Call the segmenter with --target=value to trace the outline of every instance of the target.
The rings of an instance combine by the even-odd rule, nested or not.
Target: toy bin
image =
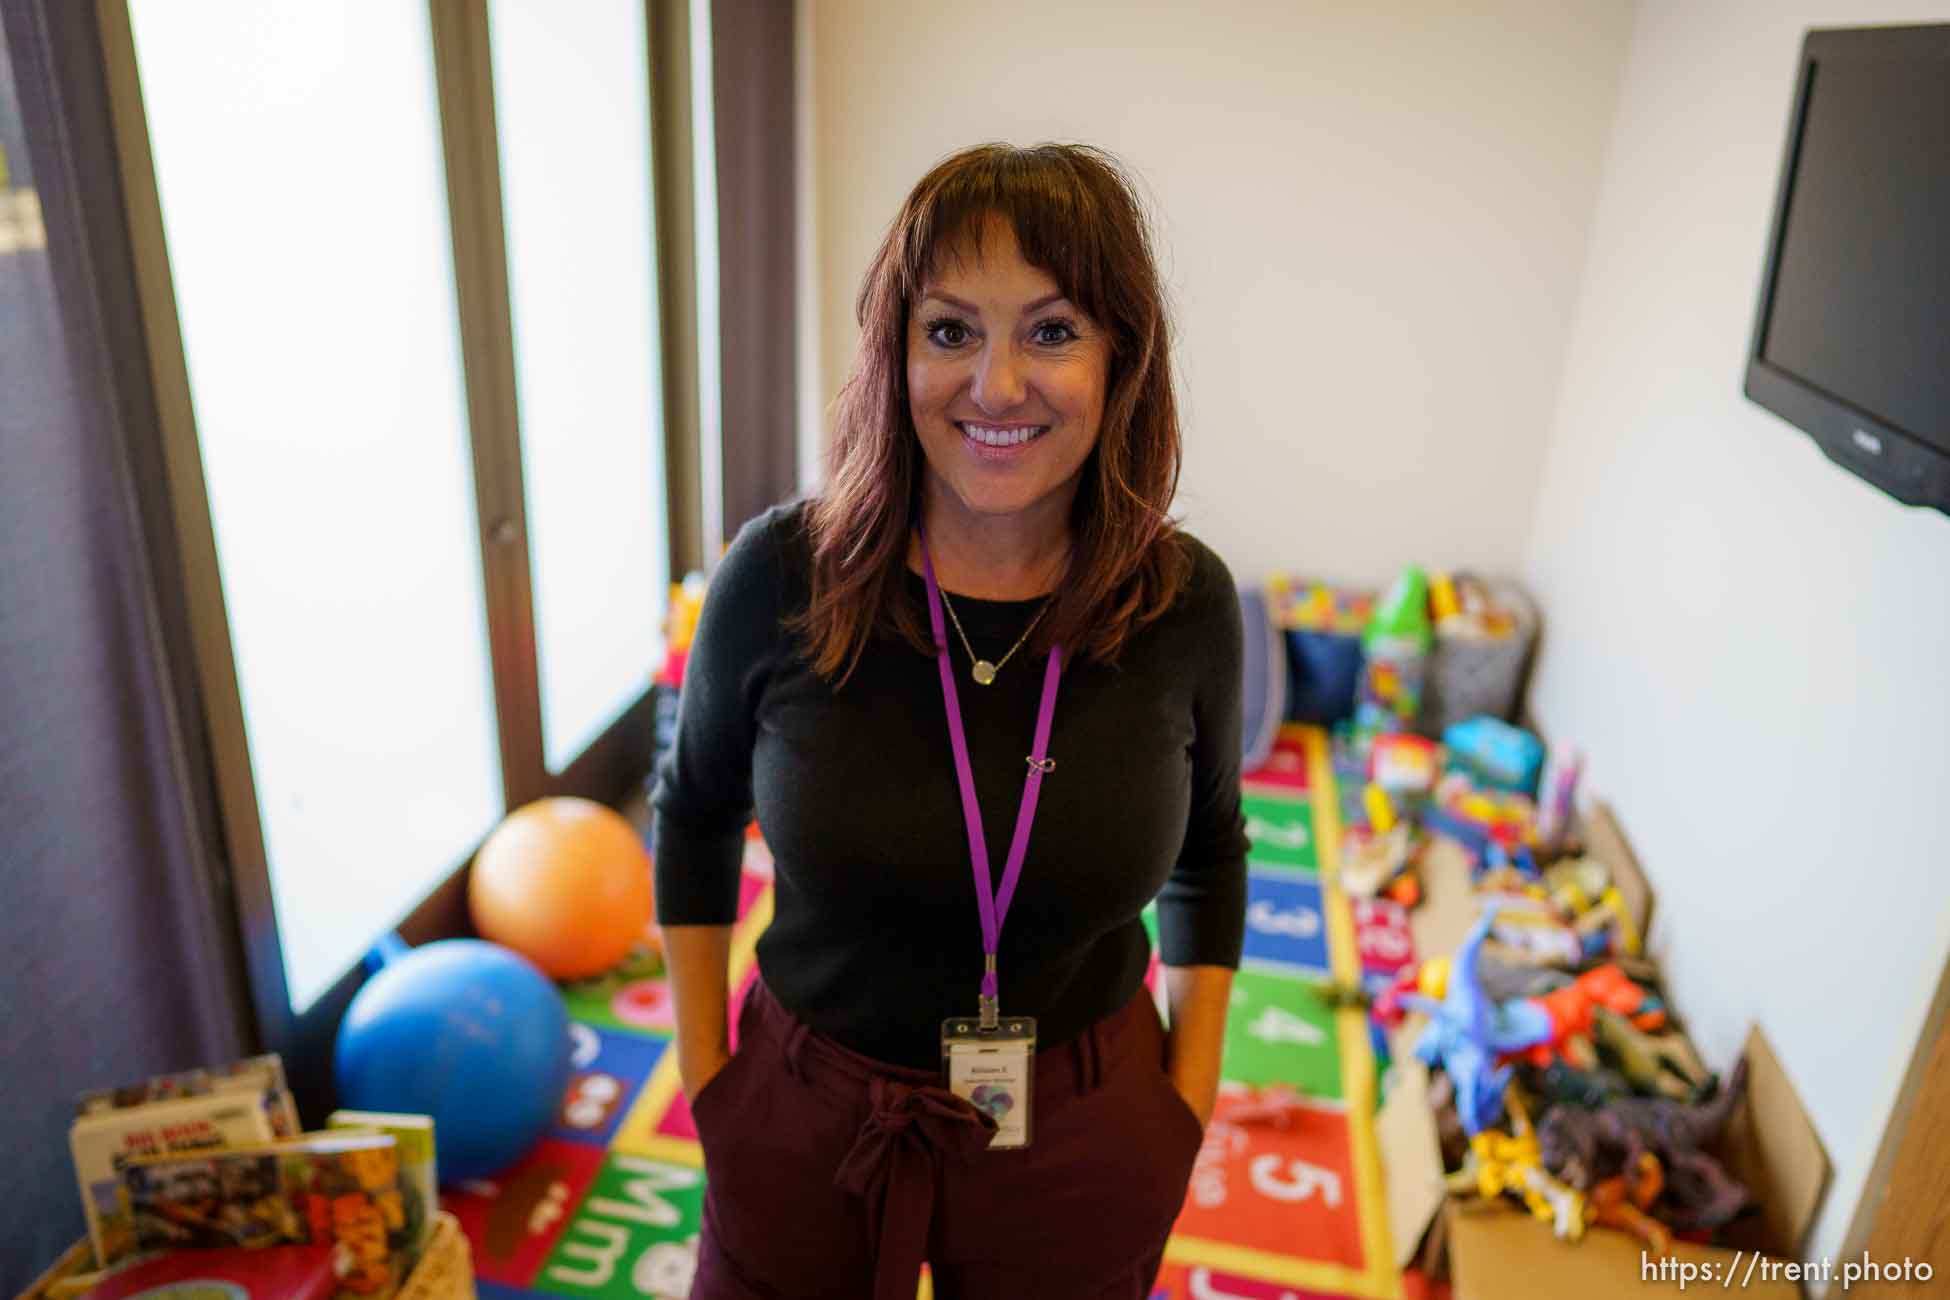
[[[1433,739],[1451,724],[1484,714],[1515,722],[1540,623],[1535,604],[1516,582],[1498,579],[1483,580],[1496,604],[1511,613],[1515,627],[1510,635],[1490,639],[1444,635],[1438,630],[1424,685],[1417,730]]]
[[[1325,630],[1284,628],[1287,663],[1286,715],[1287,721],[1330,727],[1350,719],[1354,713],[1355,697],[1364,658],[1360,636]]]
[[[476,1300],[477,1294],[474,1279],[470,1246],[456,1217],[443,1211],[436,1216],[434,1232],[411,1273],[394,1294],[394,1300]],[[84,1238],[62,1255],[18,1300],[75,1300],[91,1288],[97,1276],[87,1272],[94,1260],[88,1241]]]

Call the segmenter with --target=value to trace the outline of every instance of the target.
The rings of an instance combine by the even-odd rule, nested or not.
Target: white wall
[[[1591,785],[1614,800],[1659,893],[1653,943],[1709,1060],[1730,1062],[1750,1022],[1759,1021],[1812,1113],[1836,1169],[1811,1253],[1832,1255],[1841,1243],[1950,940],[1950,861],[1942,801],[1950,785],[1950,517],[1904,508],[1827,462],[1807,437],[1741,397],[1741,381],[1800,43],[1804,28],[1950,18],[1946,4],[1676,0],[1642,4],[1632,40],[1530,542],[1527,572],[1548,615],[1532,706],[1549,732],[1589,747]]]
[[[1359,6],[1330,0],[943,5],[902,0],[813,0],[811,13],[821,404],[837,393],[857,341],[853,302],[867,260],[907,190],[940,156],[977,141],[1087,140],[1118,153],[1152,190],[1178,316],[1187,452],[1178,510],[1248,580],[1277,567],[1378,581],[1409,560],[1512,572],[1520,562],[1631,18],[1626,0],[1498,0],[1492,3]]]

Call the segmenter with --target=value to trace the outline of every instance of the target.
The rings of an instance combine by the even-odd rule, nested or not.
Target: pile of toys
[[[1478,876],[1519,883],[1541,884],[1539,864],[1562,852],[1582,763],[1574,751],[1562,755],[1545,781],[1545,748],[1539,737],[1493,716],[1476,716],[1444,727],[1438,742],[1416,732],[1435,622],[1458,619],[1494,622],[1481,608],[1465,613],[1458,607],[1453,582],[1440,576],[1434,585],[1411,565],[1374,606],[1363,634],[1363,655],[1352,715],[1335,728],[1334,759],[1346,834],[1341,853],[1343,887],[1356,897],[1385,896],[1412,908],[1422,896],[1414,865],[1427,834],[1445,835],[1463,845]],[[1550,791],[1540,804],[1540,783]]]
[[[1274,625],[1283,629],[1333,632],[1360,636],[1368,630],[1376,605],[1375,593],[1276,571],[1268,580],[1266,589]],[[1428,574],[1424,584],[1428,618],[1434,633],[1447,637],[1499,640],[1517,633],[1517,614],[1499,602],[1487,584],[1473,574],[1438,572]]]
[[[1423,609],[1437,603],[1412,570],[1375,603],[1364,639],[1365,657],[1353,717],[1335,732],[1334,759],[1342,801],[1341,886],[1355,899],[1386,898],[1411,909],[1423,900],[1422,860],[1439,840],[1459,847],[1480,914],[1458,951],[1404,967],[1363,989],[1378,1040],[1421,1016],[1411,1050],[1429,1069],[1451,1192],[1514,1197],[1568,1240],[1595,1223],[1623,1228],[1663,1255],[1676,1232],[1703,1239],[1748,1207],[1747,1192],[1705,1151],[1742,1090],[1744,1066],[1725,1085],[1701,1067],[1673,1025],[1631,911],[1605,865],[1579,851],[1573,813],[1583,762],[1575,750],[1549,754],[1538,736],[1494,717],[1474,717],[1445,727],[1438,742],[1413,731],[1430,626]]]
[[[1429,837],[1439,835],[1458,844],[1469,858],[1474,883],[1532,892],[1540,904],[1553,902],[1561,920],[1600,930],[1602,917],[1630,925],[1590,874],[1561,872],[1556,886],[1547,882],[1545,868],[1571,848],[1572,809],[1582,770],[1582,757],[1570,748],[1554,756],[1547,774],[1545,746],[1534,734],[1487,715],[1450,725],[1436,742],[1409,731],[1363,731],[1358,723],[1337,737],[1334,759],[1343,797],[1342,884],[1355,897],[1386,896],[1413,908],[1423,893],[1415,868]],[[1589,942],[1622,945],[1626,939],[1615,935]],[[1576,888],[1580,878],[1598,892]]]
[[[1404,972],[1371,1008],[1377,1022],[1398,1027],[1411,1013],[1425,1018],[1412,1050],[1431,1070],[1431,1092],[1450,1190],[1460,1195],[1512,1195],[1563,1238],[1577,1241],[1592,1223],[1638,1235],[1653,1255],[1666,1254],[1675,1234],[1703,1242],[1749,1207],[1749,1194],[1708,1151],[1745,1087],[1744,1061],[1725,1083],[1701,1068],[1671,1021],[1651,967],[1631,954],[1599,959],[1531,946],[1525,934],[1533,915],[1492,889],[1476,924],[1453,958],[1434,958]],[[1595,863],[1580,862],[1576,873],[1588,878]],[[1582,891],[1589,879],[1566,884]]]
[[[1374,597],[1371,593],[1276,572],[1268,580],[1266,588],[1270,615],[1275,625],[1283,629],[1331,632],[1357,636],[1365,631],[1372,616]]]
[[[1407,728],[1434,739],[1449,725],[1475,715],[1513,716],[1537,630],[1534,610],[1517,585],[1408,566],[1383,594],[1276,573],[1253,599],[1250,619],[1263,616],[1285,646],[1285,684],[1279,703],[1285,720],[1333,728],[1350,721],[1361,737]],[[1406,719],[1412,726],[1397,729],[1397,718]]]

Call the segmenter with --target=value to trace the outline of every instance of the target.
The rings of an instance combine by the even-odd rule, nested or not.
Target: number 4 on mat
[[[1325,1041],[1325,1033],[1320,1027],[1278,1006],[1267,1006],[1246,1027],[1246,1032],[1266,1043],[1290,1042],[1308,1046],[1317,1046]]]

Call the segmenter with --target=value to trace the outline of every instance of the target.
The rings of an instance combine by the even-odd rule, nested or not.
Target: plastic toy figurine
[[[1628,1081],[1615,1071],[1596,1066],[1588,1070],[1578,1068],[1563,1060],[1555,1060],[1541,1067],[1529,1066],[1521,1072],[1526,1089],[1532,1095],[1548,1105],[1570,1105],[1594,1111],[1617,1100],[1635,1095]]]
[[[1610,955],[1637,956],[1642,949],[1638,932],[1621,893],[1615,888],[1607,888],[1596,903],[1578,916],[1573,924],[1581,940],[1586,959],[1595,959]]]
[[[1490,1001],[1503,1005],[1517,999],[1538,997],[1571,983],[1571,977],[1553,969],[1503,961],[1486,948],[1477,954],[1476,983]],[[1399,970],[1390,985],[1375,995],[1371,1008],[1373,1016],[1391,1028],[1402,1023],[1407,1009],[1401,1005],[1402,995],[1417,994],[1439,1001],[1446,995],[1452,958],[1439,955]]]
[[[1395,826],[1398,819],[1387,792],[1380,784],[1371,782],[1363,788],[1362,801],[1369,826],[1376,835],[1386,836]]]
[[[1437,745],[1420,735],[1402,734],[1385,734],[1375,738],[1370,754],[1368,771],[1369,779],[1391,795],[1426,796],[1433,787],[1437,776]]]
[[[1636,1168],[1597,1183],[1590,1192],[1593,1223],[1625,1230],[1641,1238],[1652,1257],[1662,1257],[1670,1251],[1671,1233],[1666,1226],[1648,1213],[1657,1201],[1664,1186],[1663,1170],[1658,1158],[1650,1152],[1643,1152]]]
[[[1390,1029],[1397,1027],[1405,1020],[1408,1008],[1403,1005],[1404,996],[1416,994],[1439,1000],[1446,989],[1448,958],[1433,958],[1416,965],[1405,967],[1396,975],[1392,983],[1373,998],[1370,1005],[1370,1019]]]
[[[1626,1018],[1601,1006],[1592,1008],[1594,1037],[1602,1059],[1621,1073],[1642,1093],[1660,1095],[1674,1100],[1691,1101],[1707,1095],[1712,1085],[1711,1078],[1695,1078],[1683,1061],[1666,1051],[1657,1039],[1638,1029]]]
[[[1618,1152],[1617,1169],[1640,1170],[1647,1152],[1660,1157],[1665,1173],[1664,1217],[1673,1229],[1683,1232],[1718,1229],[1746,1206],[1748,1194],[1704,1148],[1719,1134],[1745,1086],[1747,1074],[1744,1058],[1735,1068],[1726,1087],[1708,1103],[1692,1105],[1661,1098],[1623,1098],[1594,1113],[1560,1105],[1545,1115],[1538,1133],[1544,1166],[1573,1187],[1588,1191],[1598,1183]]]
[[[1430,1066],[1442,1066],[1455,1084],[1457,1111],[1466,1131],[1474,1136],[1495,1124],[1502,1114],[1504,1095],[1513,1067],[1495,1063],[1502,1054],[1519,1051],[1548,1037],[1551,1027],[1548,1017],[1533,1004],[1520,1000],[1499,1006],[1486,996],[1476,978],[1476,962],[1500,908],[1492,902],[1459,947],[1440,1002],[1420,993],[1403,993],[1398,999],[1402,1008],[1427,1015],[1429,1023],[1413,1049],[1417,1057]]]
[[[1589,1218],[1589,1208],[1584,1192],[1553,1177],[1542,1164],[1538,1137],[1532,1129],[1520,1103],[1512,1096],[1510,1103],[1514,1134],[1491,1130],[1473,1136],[1462,1170],[1448,1179],[1451,1190],[1472,1191],[1488,1199],[1509,1191],[1520,1197],[1535,1217],[1551,1223],[1556,1237],[1573,1241],[1581,1239]]]
[[[1584,949],[1582,936],[1549,912],[1526,904],[1525,900],[1516,899],[1499,920],[1493,935],[1501,956],[1512,962],[1575,968],[1583,963]]]
[[[1491,998],[1500,1003],[1517,998],[1538,997],[1572,983],[1572,977],[1563,971],[1526,962],[1505,960],[1499,950],[1492,944],[1478,957],[1477,980]]]
[[[1383,897],[1393,901],[1406,909],[1413,909],[1420,903],[1422,896],[1421,885],[1417,876],[1411,871],[1406,870],[1396,876],[1382,892]]]
[[[1550,1039],[1530,1047],[1527,1059],[1541,1067],[1563,1052],[1566,1042],[1576,1036],[1589,1036],[1593,1031],[1595,1010],[1600,1007],[1628,1018],[1635,1029],[1650,1030],[1664,1028],[1667,1019],[1663,1001],[1629,979],[1617,965],[1606,965],[1588,971],[1566,986],[1530,999],[1546,1013],[1553,1028]]]
[[[1437,572],[1430,575],[1429,583],[1430,613],[1439,629],[1444,621],[1454,618],[1462,613],[1455,584],[1451,576],[1445,572]]]
[[[1543,871],[1543,883],[1551,902],[1562,914],[1575,917],[1587,911],[1612,888],[1611,871],[1601,862],[1587,856],[1555,862]]]
[[[1315,980],[1307,982],[1315,995],[1323,1005],[1332,1010],[1352,1009],[1366,1012],[1372,1007],[1373,999],[1367,989],[1357,982],[1352,983],[1335,980]]]
[[[1407,871],[1413,854],[1413,828],[1408,822],[1397,822],[1384,833],[1370,833],[1351,829],[1343,836],[1340,884],[1345,891],[1354,897],[1371,898],[1383,893]]]
[[[1535,844],[1536,814],[1534,802],[1526,795],[1481,789],[1464,772],[1450,771],[1438,781],[1430,802],[1420,815],[1425,830],[1454,838],[1470,855],[1478,867],[1493,842],[1508,849]]]
[[[1444,636],[1474,639],[1499,639],[1512,635],[1516,629],[1516,621],[1511,611],[1498,605],[1483,582],[1470,574],[1458,573],[1449,584],[1449,593],[1442,598],[1444,612],[1438,628]],[[1432,591],[1431,603],[1438,599]]]

